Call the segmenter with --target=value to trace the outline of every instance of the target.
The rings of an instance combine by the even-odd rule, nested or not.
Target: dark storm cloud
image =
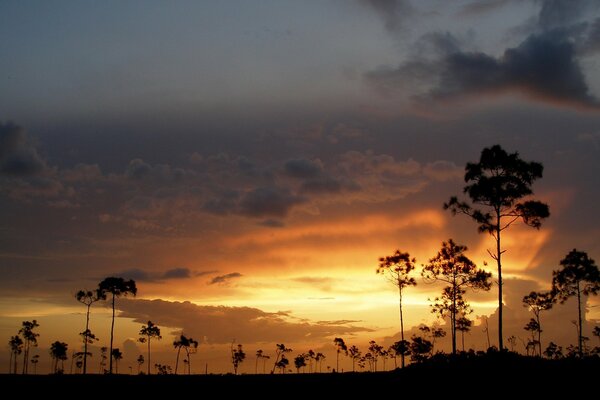
[[[204,337],[208,343],[220,344],[229,343],[234,336],[240,343],[313,341],[329,340],[330,335],[350,335],[360,332],[369,332],[371,329],[351,325],[352,321],[344,321],[340,324],[336,324],[331,321],[322,321],[322,323],[296,322],[289,321],[289,313],[269,313],[255,308],[245,307],[201,306],[188,302],[172,302],[164,300],[142,300],[122,299],[119,303],[120,317],[131,318],[140,323],[146,323],[150,318],[161,325],[180,328],[193,337]]]
[[[4,123],[0,122],[0,173],[8,175],[24,177],[40,174],[46,167],[45,161],[41,158],[36,149],[30,142],[24,129],[10,122]]]
[[[239,205],[239,213],[246,216],[255,217],[275,217],[280,218],[284,217],[289,213],[293,206],[300,204],[306,201],[305,199],[292,193],[289,189],[276,187],[259,187],[244,194]]]
[[[289,176],[295,178],[299,178],[304,179],[309,178],[313,178],[320,175],[323,171],[323,166],[320,160],[297,159],[293,159],[285,162],[284,167],[284,172]]]
[[[459,13],[462,15],[471,16],[475,16],[486,13],[494,11],[510,2],[515,0],[476,0],[472,2],[463,6]]]
[[[404,28],[404,23],[414,12],[411,2],[408,0],[359,0],[364,4],[375,10],[383,20],[386,29],[392,32],[401,32]]]
[[[232,272],[234,273],[229,273],[227,274],[214,277],[208,284],[211,285],[217,284],[222,285],[229,283],[232,279],[239,278],[243,276],[241,273],[237,272]]]
[[[597,108],[600,104],[590,92],[579,64],[575,46],[565,32],[553,31],[529,37],[517,47],[508,49],[498,58],[479,52],[467,52],[457,51],[432,61],[422,61],[417,66],[412,62],[406,63],[394,70],[389,69],[370,72],[366,76],[367,80],[376,86],[391,90],[398,82],[402,82],[406,77],[415,78],[429,79],[437,82],[427,93],[419,96],[419,100],[447,100],[463,96],[501,93],[505,91],[514,91],[521,92],[537,100],[552,103],[559,103],[588,108]],[[420,72],[422,76],[409,73],[416,67],[424,67]]]
[[[538,18],[538,24],[540,29],[546,31],[571,25],[579,22],[586,17],[586,14],[599,8],[598,0],[543,0]]]

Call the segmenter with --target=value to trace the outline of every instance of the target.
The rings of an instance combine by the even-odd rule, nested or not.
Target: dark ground
[[[468,360],[451,360],[444,358],[421,365],[413,365],[402,370],[374,373],[344,373],[253,375],[176,375],[138,375],[0,375],[0,385],[5,393],[19,393],[5,398],[32,398],[36,397],[53,398],[56,394],[63,398],[137,398],[161,396],[188,398],[221,398],[244,397],[260,399],[276,399],[296,398],[317,399],[326,397],[339,398],[356,398],[360,397],[375,398],[417,396],[423,398],[429,398],[437,394],[451,399],[470,398],[495,398],[508,396],[522,398],[526,395],[558,397],[563,395],[568,398],[576,394],[587,393],[594,399],[598,394],[600,383],[600,358],[551,361],[506,354]]]

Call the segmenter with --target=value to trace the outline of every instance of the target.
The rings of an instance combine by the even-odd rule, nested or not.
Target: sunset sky
[[[311,349],[328,354],[328,365],[334,365],[333,337],[340,336],[364,349],[371,338],[388,345],[399,338],[396,288],[375,273],[379,258],[400,249],[425,264],[449,237],[469,247],[467,254],[481,267],[496,272],[486,250],[494,247],[493,238],[477,233],[476,224],[441,208],[451,195],[461,195],[465,162],[478,160],[482,148],[496,144],[545,165],[544,177],[534,184],[535,197],[550,204],[551,216],[539,231],[515,224],[505,235],[506,333],[525,339],[524,325],[530,317],[520,300],[531,290],[550,289],[551,272],[573,247],[600,260],[600,2],[593,0],[308,0],[206,1],[4,1],[0,3],[0,296],[0,366],[8,365],[7,341],[27,318],[39,320],[41,371],[48,372],[48,344],[58,339],[79,350],[86,309],[73,298],[78,289],[93,289],[107,275],[136,279],[138,297],[119,300],[115,344],[125,350],[124,373],[144,347],[135,343],[140,326],[150,319],[162,327],[164,339],[156,345],[157,361],[174,365],[173,335],[182,330],[201,342],[193,362],[213,372],[229,372],[229,345],[233,340],[244,345],[249,357],[241,371],[254,372],[254,352],[260,347],[273,356],[276,343],[286,343],[296,354]],[[406,330],[436,321],[428,303],[442,288],[419,280],[418,286],[406,289],[404,314]],[[487,348],[480,317],[489,316],[490,337],[495,345],[497,288],[487,293],[467,293],[477,325],[466,339],[468,347]],[[544,338],[565,346],[576,343],[576,304],[568,302],[545,314]],[[96,303],[90,327],[105,346],[109,341],[110,309]],[[593,298],[588,301],[587,320],[600,320],[600,300]],[[99,354],[95,346],[92,368],[96,371]]]

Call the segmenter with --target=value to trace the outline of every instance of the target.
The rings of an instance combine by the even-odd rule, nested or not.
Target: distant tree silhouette
[[[383,347],[379,345],[373,340],[372,339],[369,343],[369,352],[371,353],[373,362],[374,370],[374,372],[377,372],[377,365],[379,357],[382,356]]]
[[[536,324],[530,326],[530,328],[537,328],[536,331],[530,331],[533,332],[537,332],[538,353],[541,358],[542,356],[542,349],[541,334],[542,332],[540,315],[542,311],[551,309],[555,300],[552,292],[537,292],[533,291],[523,297],[523,302],[524,306],[529,308],[533,312]]]
[[[283,357],[285,353],[288,353],[294,351],[290,348],[286,348],[285,344],[276,344],[276,357],[274,363],[273,369],[272,369],[271,373],[274,373],[275,369],[279,367],[279,362],[281,358],[282,357]],[[286,362],[289,364],[289,361]]]
[[[150,344],[152,339],[161,340],[162,338],[160,328],[155,324],[151,321],[148,321],[147,325],[142,325],[139,333],[140,337],[138,340],[141,343],[147,343],[148,360],[147,367],[147,374],[150,375],[151,373],[150,369],[151,361],[151,346]]]
[[[442,247],[434,257],[430,259],[428,264],[424,266],[421,273],[424,279],[429,282],[443,282],[449,285],[444,288],[440,297],[435,298],[431,311],[443,318],[450,317],[450,328],[452,343],[452,353],[456,355],[456,329],[457,319],[460,314],[467,314],[472,311],[464,298],[467,288],[487,290],[491,289],[491,274],[479,268],[464,254],[468,247],[455,243],[451,238],[447,242],[443,242]]]
[[[190,337],[187,337],[182,333],[179,338],[174,341],[173,345],[177,350],[177,354],[175,370],[174,374],[177,374],[180,352],[182,348],[185,350],[188,362],[188,373],[191,374],[190,354],[197,349],[198,345],[198,341],[197,341]]]
[[[166,375],[170,374],[172,370],[170,366],[169,365],[165,365],[158,363],[157,363],[153,366],[156,368],[158,376],[159,375]]]
[[[565,258],[560,261],[561,269],[553,272],[553,279],[552,284],[554,293],[561,303],[566,302],[571,296],[576,296],[578,308],[578,345],[579,357],[583,356],[583,323],[581,301],[581,296],[597,295],[600,290],[600,272],[594,261],[584,252],[574,249],[565,256]]]
[[[285,357],[285,354],[281,354],[281,358],[277,361],[276,366],[276,367],[280,369],[280,373],[286,374],[285,373],[286,369],[289,364],[289,360]]]
[[[316,367],[318,364],[319,370],[319,372],[322,372],[322,362],[326,357],[323,353],[319,352],[317,352],[315,356]]]
[[[144,356],[141,353],[136,360],[138,366],[137,371],[139,375],[141,372],[141,367],[145,362]]]
[[[100,373],[105,373],[107,372],[106,367],[106,362],[108,358],[108,349],[106,346],[102,346],[100,350],[101,350],[100,367]]]
[[[551,359],[559,359],[563,357],[562,347],[555,344],[556,343],[550,342],[543,354],[547,357]]]
[[[336,348],[336,372],[339,372],[339,355],[342,351],[347,356],[348,352],[347,346],[342,338],[337,338],[337,336],[334,340],[334,344]]]
[[[531,318],[529,322],[524,326],[524,330],[528,331],[530,334],[530,338],[526,345],[526,349],[527,355],[530,355],[530,349],[531,351],[531,355],[535,355],[535,351],[538,346],[539,348],[539,343],[536,336],[541,330],[540,326],[536,319]]]
[[[423,332],[424,336],[425,335],[431,339],[430,344],[431,342],[431,347],[430,351],[431,355],[433,355],[436,339],[442,338],[446,336],[446,332],[440,327],[435,325],[431,327],[425,326],[427,325],[423,325],[418,328]],[[412,353],[412,347],[411,350]]]
[[[37,354],[35,355],[33,355],[30,361],[33,366],[34,370],[33,374],[37,374],[37,365],[39,362],[39,358],[41,357]]]
[[[409,253],[404,253],[397,249],[393,255],[379,258],[379,265],[376,272],[384,276],[398,288],[399,302],[399,310],[400,324],[401,340],[405,340],[404,339],[403,311],[402,307],[403,289],[409,286],[415,286],[417,283],[415,279],[409,276],[413,269],[414,271],[416,259],[410,257]],[[401,364],[403,368],[405,364],[404,356],[401,356]]]
[[[116,298],[129,295],[130,294],[134,296],[137,294],[137,288],[134,280],[128,280],[118,277],[108,277],[99,283],[97,294],[100,299],[106,300],[108,295],[111,295],[112,315],[110,342],[110,354],[113,354],[114,325],[115,319],[115,302]],[[112,373],[112,365],[113,357],[110,357],[109,362],[109,373]]]
[[[294,364],[298,374],[299,372],[300,374],[300,369],[306,367],[307,354],[302,353],[302,354],[297,355],[294,359]]]
[[[235,347],[234,349],[234,342],[232,342],[231,347],[231,358],[234,371],[234,374],[237,375],[238,368],[241,363],[245,360],[246,356],[245,352],[243,350],[242,344],[238,344],[236,349]]]
[[[517,152],[508,154],[499,144],[482,150],[479,162],[466,164],[464,180],[467,184],[463,190],[471,200],[471,204],[467,202],[459,201],[457,197],[452,197],[443,207],[451,211],[453,215],[460,213],[470,216],[478,225],[479,233],[488,233],[495,239],[496,245],[495,251],[487,251],[497,263],[498,283],[498,338],[500,351],[504,350],[503,337],[503,294],[502,267],[501,258],[504,251],[501,246],[501,233],[520,218],[526,225],[539,229],[542,220],[550,215],[548,206],[541,202],[533,200],[519,201],[533,194],[532,183],[543,176],[543,165],[537,162],[527,162],[522,160]]]
[[[37,339],[39,336],[39,334],[34,332],[35,328],[40,327],[36,320],[22,322],[22,327],[19,331],[19,334],[23,337],[24,345],[23,356],[24,354],[23,363],[23,374],[28,374],[29,356],[31,347],[37,347]]]
[[[97,341],[99,340],[94,333],[92,333],[89,329],[87,329],[79,334],[82,338],[84,342],[84,350],[81,354],[82,358],[81,362],[82,362],[83,373],[85,374],[87,363],[87,357],[92,355],[92,353],[88,351],[87,350],[87,346],[88,344],[92,344]]]
[[[473,322],[469,319],[464,314],[457,318],[456,321],[455,329],[461,332],[462,351],[464,352],[465,350],[465,344],[464,337],[465,333],[469,332],[471,329]]]
[[[592,334],[598,338],[600,342],[600,326],[596,325],[598,326],[595,326],[592,332]]]
[[[348,349],[348,353],[352,361],[352,371],[355,372],[355,362],[361,358],[361,352],[357,346],[354,345],[349,348]]]
[[[100,300],[100,296],[98,296],[98,291],[80,290],[75,295],[76,300],[86,306],[86,322],[85,329],[82,333],[83,340],[84,344],[83,367],[83,374],[86,374],[87,370],[87,364],[88,344],[92,344],[94,340],[97,340],[95,336],[91,337],[91,332],[89,328],[90,315],[90,311],[92,304]]]
[[[24,343],[20,336],[16,335],[10,338],[8,344],[9,342],[9,347],[11,351],[11,360],[9,366],[14,366],[13,371],[14,374],[17,374],[18,357],[23,351]],[[9,370],[10,372],[10,367]]]
[[[263,358],[263,351],[262,349],[258,349],[256,353],[255,370],[255,374],[258,374],[258,360],[262,358]],[[264,371],[263,372],[264,374]]]
[[[411,360],[418,363],[421,363],[428,359],[433,350],[433,343],[425,338],[418,336],[413,336],[411,339],[412,341],[410,345],[410,352]]]
[[[508,337],[507,340],[508,341],[510,346],[511,346],[511,351],[513,352],[515,351],[516,343],[517,339],[516,336],[512,335]]]
[[[307,357],[306,358],[308,361],[309,368],[309,372],[312,373],[313,371],[312,367],[312,363],[315,358],[316,354],[311,348],[306,354]]]
[[[54,341],[56,342],[51,343],[49,352],[53,360],[53,372],[55,374],[64,372],[64,361],[67,360],[68,347],[67,343],[62,342],[58,341]],[[59,372],[58,365],[59,360],[61,363],[61,368]]]
[[[401,340],[396,342],[389,348],[391,349],[396,356],[406,356],[410,355],[410,342],[409,342],[405,340]],[[396,360],[394,359],[394,360],[396,364]]]
[[[112,358],[115,362],[115,373],[118,374],[118,365],[119,361],[123,358],[123,354],[120,350],[119,348],[113,348],[111,352]]]

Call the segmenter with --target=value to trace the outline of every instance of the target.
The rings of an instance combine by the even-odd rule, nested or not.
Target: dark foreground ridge
[[[91,398],[102,397],[108,399],[115,397],[165,394],[190,393],[192,398],[201,397],[217,398],[246,395],[262,399],[291,397],[320,398],[324,396],[349,396],[354,399],[358,394],[373,395],[377,397],[387,394],[398,396],[408,393],[423,395],[444,394],[470,398],[502,395],[511,396],[561,394],[569,395],[588,392],[596,386],[600,371],[600,358],[549,360],[522,356],[512,353],[498,354],[473,359],[467,358],[435,357],[427,362],[388,372],[252,375],[99,375],[0,375],[0,383],[7,394],[16,389],[31,396],[35,394],[66,393],[70,391],[84,390]]]

